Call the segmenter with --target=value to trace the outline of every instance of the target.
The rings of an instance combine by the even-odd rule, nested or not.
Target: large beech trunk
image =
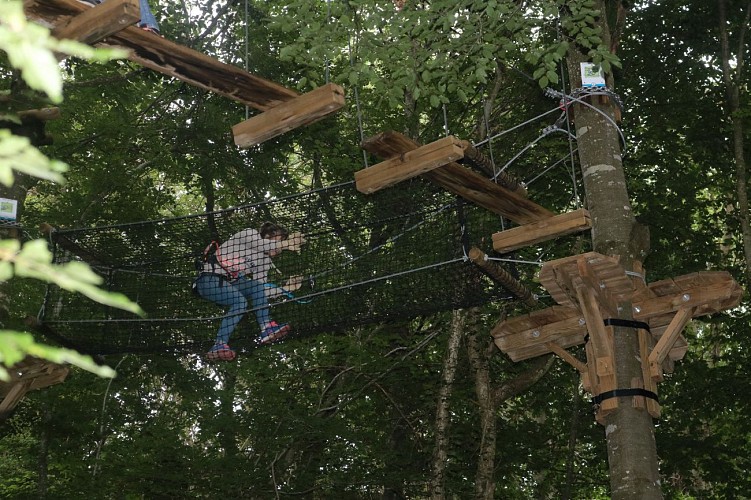
[[[607,255],[620,256],[620,263],[628,271],[633,271],[634,260],[642,262],[648,253],[649,243],[646,230],[636,222],[631,206],[624,176],[619,135],[615,127],[602,113],[614,118],[613,107],[593,100],[590,104],[600,111],[578,104],[574,105],[575,127],[588,209],[592,220],[592,232],[594,251]],[[652,417],[643,409],[633,408],[631,397],[619,398],[619,407],[606,416],[604,429],[607,443],[612,499],[647,499],[662,498]],[[642,378],[638,338],[630,328],[615,327],[613,340],[617,388],[630,388],[632,379]],[[574,88],[581,85],[580,63],[588,61],[578,49],[572,48],[567,57],[569,80]],[[603,15],[599,22],[603,31],[602,36],[607,46],[618,46],[610,41],[611,28]],[[630,302],[617,303],[621,319],[628,320],[632,319]],[[598,7],[604,15],[607,10],[606,3],[598,0]]]

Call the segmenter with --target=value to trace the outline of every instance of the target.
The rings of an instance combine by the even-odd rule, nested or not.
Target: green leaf
[[[31,334],[9,330],[0,330],[0,364],[7,366],[12,366],[22,360],[27,356],[32,356],[60,364],[72,364],[102,377],[113,378],[116,374],[111,367],[97,365],[90,356],[83,355],[69,349],[46,346],[35,342]],[[8,372],[0,366],[0,380],[9,380]]]
[[[14,135],[8,130],[0,130],[0,182],[9,187],[13,182],[13,175],[12,170],[16,170],[32,176],[60,183],[64,181],[61,173],[67,171],[67,166],[61,162],[49,159],[31,144],[28,138]]]

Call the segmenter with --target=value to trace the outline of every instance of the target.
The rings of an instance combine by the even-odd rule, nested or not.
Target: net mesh
[[[144,308],[145,317],[100,304],[50,285],[41,317],[44,324],[69,343],[91,354],[203,350],[212,344],[227,309],[193,294],[191,286],[197,275],[196,265],[211,240],[225,241],[243,228],[259,228],[265,220],[304,234],[307,240],[300,252],[286,251],[275,257],[268,283],[282,285],[289,276],[303,276],[303,287],[272,300],[269,311],[274,320],[290,324],[294,335],[308,335],[325,331],[332,332],[370,323],[407,319],[446,310],[475,306],[496,300],[510,300],[509,294],[493,283],[464,257],[470,245],[488,249],[492,233],[499,229],[499,216],[465,203],[419,179],[370,195],[359,194],[351,183],[206,214],[135,223],[57,231],[53,233],[56,263],[82,259],[103,277],[106,290],[123,293]],[[250,302],[231,338],[232,348],[241,350],[254,348],[260,331]]]

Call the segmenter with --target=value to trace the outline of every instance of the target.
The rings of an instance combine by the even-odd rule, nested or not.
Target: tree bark
[[[726,0],[718,0],[719,30],[721,49],[721,56],[722,70],[728,105],[727,114],[731,122],[733,143],[732,147],[736,173],[737,212],[741,226],[746,278],[751,283],[751,224],[749,210],[747,175],[744,150],[744,125],[741,112],[740,95],[740,85],[745,55],[745,37],[751,17],[751,2],[747,2],[745,17],[739,28],[737,52],[731,57],[728,30],[727,7]],[[730,63],[732,57],[736,64],[735,71],[731,68]]]
[[[592,221],[592,234],[594,251],[607,255],[619,256],[621,265],[628,271],[633,271],[635,261],[643,261],[649,249],[648,234],[645,228],[636,222],[629,199],[623,168],[618,131],[602,113],[614,119],[613,107],[594,102],[590,103],[595,109],[580,104],[574,105],[576,133],[585,192]],[[616,500],[662,498],[660,486],[657,455],[652,418],[646,411],[633,407],[631,398],[619,398],[619,406],[605,417],[605,433],[607,444],[612,498]],[[631,328],[615,327],[614,331],[613,346],[617,388],[630,388],[632,379],[642,378],[638,339]],[[588,61],[581,51],[574,47],[567,56],[569,79],[574,87],[581,85],[580,63]],[[604,14],[598,19],[604,44],[610,47],[610,27]],[[630,300],[617,303],[620,319],[633,320]],[[606,2],[600,0],[597,7],[603,13],[608,12]]]
[[[495,482],[497,430],[497,417],[500,407],[505,401],[518,395],[527,390],[545,375],[556,359],[552,355],[539,357],[530,362],[526,370],[518,374],[513,378],[503,381],[499,386],[497,381],[493,381],[490,369],[490,361],[493,355],[500,355],[492,339],[477,330],[472,324],[467,328],[468,334],[468,356],[475,382],[475,388],[479,409],[481,436],[479,446],[478,464],[475,476],[475,498],[489,500],[495,498],[496,480]]]
[[[459,347],[464,333],[464,326],[467,314],[465,311],[455,310],[452,314],[452,319],[446,354],[444,360],[442,372],[442,378],[436,410],[435,441],[432,464],[432,474],[430,484],[430,498],[436,500],[445,498],[444,480],[446,462],[448,457],[450,414],[450,405],[449,401],[453,388],[458,360]]]

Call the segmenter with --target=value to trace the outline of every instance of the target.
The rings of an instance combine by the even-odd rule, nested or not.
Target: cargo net
[[[292,276],[302,276],[301,288],[280,293],[270,303],[270,314],[274,321],[291,325],[292,337],[345,330],[360,325],[413,318],[447,310],[481,305],[490,301],[511,300],[510,294],[498,287],[465,257],[470,245],[489,249],[491,234],[500,228],[499,216],[464,202],[418,179],[372,195],[361,195],[351,183],[211,213],[169,219],[53,232],[56,263],[78,260],[86,262],[103,278],[106,290],[123,293],[146,311],[145,318],[94,302],[51,285],[40,316],[46,328],[68,344],[90,354],[99,354],[204,350],[212,344],[227,309],[196,295],[191,289],[205,248],[213,240],[225,241],[243,228],[259,228],[266,220],[304,234],[307,241],[299,252],[284,251],[273,259],[274,266],[268,274],[268,287],[281,286]],[[250,302],[231,338],[232,347],[241,351],[256,347],[260,329]]]

